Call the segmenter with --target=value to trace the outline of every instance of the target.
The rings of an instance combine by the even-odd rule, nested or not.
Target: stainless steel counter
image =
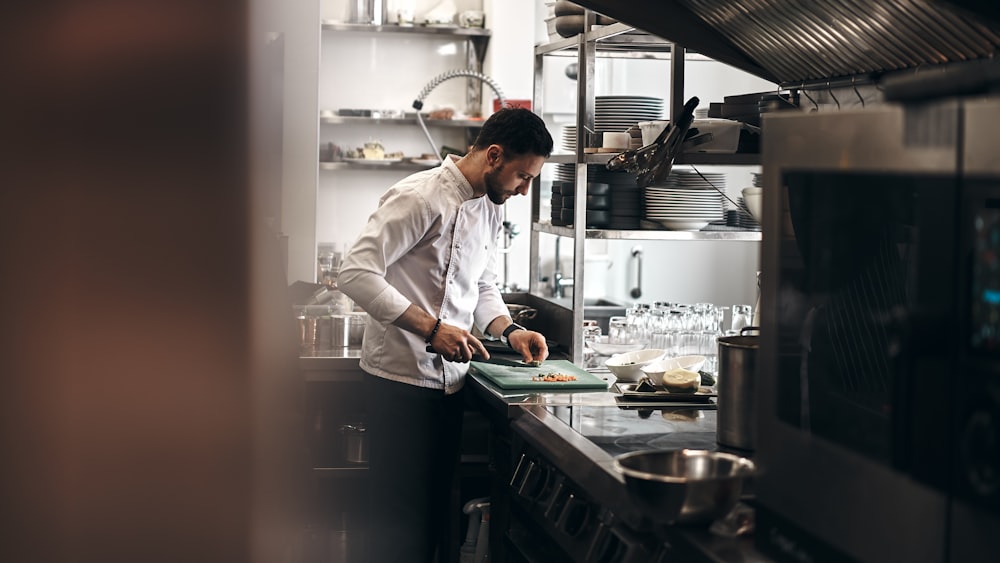
[[[301,353],[299,359],[299,368],[306,382],[336,382],[361,381],[365,375],[359,366],[361,348],[339,348],[330,350]]]
[[[543,392],[531,393],[504,391],[479,376],[470,374],[466,383],[468,393],[489,418],[519,436],[524,452],[580,488],[579,499],[586,498],[593,507],[612,511],[622,526],[660,537],[663,546],[671,545],[675,556],[682,552],[686,560],[727,561],[735,560],[761,562],[769,561],[754,550],[750,537],[726,538],[713,535],[706,528],[664,527],[656,529],[632,506],[624,487],[624,479],[613,467],[614,455],[638,448],[686,448],[715,449],[715,404],[685,405],[623,401],[621,396],[611,391]],[[300,368],[306,381],[323,382],[361,381],[365,374],[359,367],[360,349],[350,348],[300,355]],[[592,373],[614,384],[614,376],[603,369],[591,369]],[[634,556],[655,555],[634,547]],[[519,479],[516,468],[513,475],[507,478]]]

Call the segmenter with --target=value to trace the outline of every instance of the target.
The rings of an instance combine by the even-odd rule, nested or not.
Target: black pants
[[[451,486],[459,459],[464,405],[462,392],[446,396],[442,390],[425,389],[368,375],[365,379],[369,441],[370,520],[366,561],[370,563],[433,562],[436,547],[443,553],[452,547],[441,545],[448,528],[449,518],[457,515],[461,507],[451,505]]]

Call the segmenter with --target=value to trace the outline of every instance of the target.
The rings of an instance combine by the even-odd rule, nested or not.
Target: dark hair
[[[553,140],[547,129],[543,120],[529,109],[514,107],[504,107],[499,110],[489,117],[484,123],[473,146],[473,150],[482,150],[494,144],[499,145],[516,156],[531,154],[548,158],[551,154],[553,147]]]

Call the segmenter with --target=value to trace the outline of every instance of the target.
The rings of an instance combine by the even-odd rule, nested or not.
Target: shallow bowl
[[[682,368],[692,371],[697,372],[703,367],[706,360],[706,356],[696,355],[690,355],[671,358],[664,358],[646,365],[640,369],[650,380],[655,385],[661,386],[663,382],[664,373],[675,369]]]
[[[756,472],[755,464],[748,459],[728,453],[683,449],[679,450],[650,450],[631,452],[617,456],[614,460],[614,468],[623,474],[630,498],[652,520],[663,523],[709,523],[727,514],[740,499],[745,481]]]
[[[588,346],[598,354],[604,356],[610,356],[627,352],[635,351],[643,349],[646,345],[642,343],[613,344],[608,342],[608,336],[602,336],[599,340],[588,343]]]
[[[614,355],[605,361],[605,364],[614,375],[618,381],[629,382],[636,382],[640,380],[643,375],[641,369],[644,366],[661,359],[666,351],[662,349],[645,349],[636,351],[623,353]]]

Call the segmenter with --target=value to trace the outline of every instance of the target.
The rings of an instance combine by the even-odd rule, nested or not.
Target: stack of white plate
[[[671,230],[700,230],[710,223],[725,220],[725,199],[720,191],[725,191],[725,174],[704,173],[704,178],[692,171],[679,170],[672,173],[665,184],[647,187],[644,194],[645,212],[645,219],[656,222]]]
[[[565,125],[562,130],[561,139],[561,149],[567,152],[575,153],[577,146],[577,129],[575,125]]]
[[[643,96],[599,96],[595,97],[595,132],[626,132],[640,121],[662,120],[664,102],[662,98]]]

